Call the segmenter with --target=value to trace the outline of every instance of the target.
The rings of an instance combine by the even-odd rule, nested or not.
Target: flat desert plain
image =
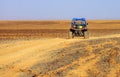
[[[52,20],[50,21],[0,21],[0,77],[120,77],[120,20],[88,20],[89,25],[88,26],[90,37],[89,39],[83,39],[82,37],[78,37],[73,39],[68,39],[68,33],[70,26],[70,21],[68,20],[62,21],[64,20]]]

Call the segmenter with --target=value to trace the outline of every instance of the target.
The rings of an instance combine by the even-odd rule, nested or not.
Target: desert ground
[[[68,33],[70,26],[70,21],[68,20],[62,21],[64,20],[52,20],[50,21],[0,21],[0,77],[120,77],[120,20],[88,20],[89,25],[88,26],[90,37],[89,39],[84,39],[83,37],[79,37],[72,39],[68,39]]]

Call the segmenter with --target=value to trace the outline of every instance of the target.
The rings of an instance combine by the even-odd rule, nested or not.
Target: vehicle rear
[[[85,39],[89,38],[89,35],[87,27],[88,23],[87,23],[85,18],[81,18],[77,19],[79,18],[74,18],[71,23],[71,27],[69,33],[69,38],[73,38],[77,36],[84,37]]]

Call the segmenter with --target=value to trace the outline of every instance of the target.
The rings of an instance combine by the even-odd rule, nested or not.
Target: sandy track
[[[12,74],[16,72],[13,71],[19,71],[21,67],[22,69],[23,67],[23,69],[31,66],[38,62],[42,62],[51,61],[49,60],[48,60],[51,53],[55,52],[52,50],[57,50],[57,49],[65,47],[69,45],[69,43],[71,43],[75,41],[76,40],[70,40],[72,41],[65,39],[59,39],[55,38],[57,39],[42,39],[36,40],[20,41],[10,43],[2,44],[0,46],[0,65],[1,71],[0,69],[0,74],[2,77],[4,76],[6,77],[6,75],[8,76],[9,75],[10,77],[14,77],[12,76],[16,74]],[[7,75],[6,72],[7,72],[8,72]],[[50,52],[51,51],[52,51],[54,52]],[[77,39],[76,41],[78,41]],[[3,71],[4,70],[6,71]]]
[[[71,39],[63,39],[57,38],[55,39],[45,39],[31,40],[21,41],[17,41],[6,43],[1,43],[0,46],[0,76],[3,77],[15,77],[19,76],[21,69],[25,69],[29,68],[38,63],[44,63],[52,61],[54,58],[51,59],[52,54],[57,53],[54,51],[65,47],[69,47],[71,44],[72,43],[85,40],[86,39],[77,39],[79,38]],[[120,34],[115,34],[117,35],[111,35],[103,37],[92,37],[88,40],[91,40],[105,38],[120,37]]]

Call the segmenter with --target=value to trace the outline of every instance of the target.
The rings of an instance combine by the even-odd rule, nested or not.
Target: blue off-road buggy
[[[86,39],[90,38],[89,37],[89,35],[87,27],[88,23],[87,23],[85,18],[73,18],[71,23],[71,27],[69,31],[69,38],[74,38],[76,36],[80,36],[85,38]]]

